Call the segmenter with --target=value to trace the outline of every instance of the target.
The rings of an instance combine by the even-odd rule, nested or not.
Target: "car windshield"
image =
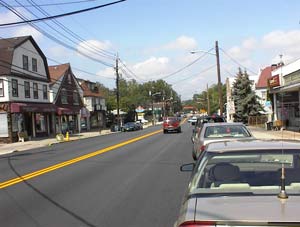
[[[251,135],[248,130],[244,126],[240,125],[217,125],[215,126],[209,126],[205,129],[204,138],[210,138],[229,137],[251,137]]]
[[[300,150],[284,152],[283,154],[281,150],[276,151],[256,150],[257,151],[245,152],[239,152],[213,153],[207,152],[201,160],[198,166],[197,164],[196,172],[193,177],[190,188],[190,193],[192,194],[196,193],[204,196],[211,195],[209,196],[224,194],[232,195],[244,193],[256,195],[263,194],[278,194],[280,190],[282,167],[284,167],[286,189],[288,194],[293,194],[300,195]]]

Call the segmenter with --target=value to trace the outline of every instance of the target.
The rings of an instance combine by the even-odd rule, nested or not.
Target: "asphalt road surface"
[[[148,128],[141,131],[112,134],[55,145],[38,149],[0,156],[0,225],[5,227],[66,226],[133,227],[164,227],[173,226],[178,214],[182,198],[186,189],[189,178],[189,173],[182,173],[178,170],[181,164],[193,162],[191,154],[192,145],[190,139],[192,128],[189,124],[183,124],[181,133],[175,133],[163,134],[160,126]]]

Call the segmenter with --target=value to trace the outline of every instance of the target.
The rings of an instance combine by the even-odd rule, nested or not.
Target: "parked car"
[[[200,130],[205,123],[211,123],[226,122],[225,118],[221,116],[217,115],[213,114],[215,115],[207,116],[202,116],[198,118],[195,124],[195,128],[193,130],[191,138],[192,142],[194,142],[195,136]]]
[[[252,134],[244,124],[240,123],[228,123],[225,122],[221,123],[205,123],[197,133],[195,134],[193,143],[192,156],[195,161],[198,157],[199,157],[200,153],[204,150],[206,145],[209,143],[218,141],[239,140],[250,139],[254,139],[254,136]]]
[[[123,133],[124,132],[129,131],[134,131],[138,130],[138,127],[135,122],[128,122],[124,124],[122,128]]]
[[[249,227],[284,226],[300,226],[300,217],[298,213],[300,209],[300,141],[252,140],[250,141],[235,141],[217,142],[209,144],[196,163],[186,164],[181,166],[181,171],[193,171],[191,177],[186,194],[185,194],[178,218],[174,226],[177,227],[207,227],[224,226],[240,227],[245,226]]]
[[[176,117],[165,117],[163,121],[163,125],[162,123],[163,128],[163,132],[166,133],[171,131],[175,131],[179,133],[181,132],[181,124],[180,120]]]
[[[143,129],[143,125],[140,121],[136,121],[135,123],[138,130],[142,130]]]

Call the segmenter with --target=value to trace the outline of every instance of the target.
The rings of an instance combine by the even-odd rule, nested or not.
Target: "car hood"
[[[197,198],[196,205],[195,220],[219,221],[230,220],[236,221],[259,222],[295,222],[300,223],[300,217],[299,213],[300,207],[300,196],[294,196],[290,195],[288,199],[284,200],[278,199],[276,195],[269,196],[246,196],[230,197],[226,196],[222,197],[206,198]],[[194,200],[188,201],[192,203]]]

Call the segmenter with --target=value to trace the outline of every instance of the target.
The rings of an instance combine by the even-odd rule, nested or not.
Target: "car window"
[[[190,191],[200,193],[217,195],[221,193],[233,194],[246,192],[254,195],[259,194],[278,194],[280,187],[281,167],[284,166],[285,172],[286,189],[288,193],[300,195],[300,158],[299,151],[290,151],[283,154],[281,150],[269,152],[263,151],[259,151],[244,152],[229,152],[224,154],[220,153],[209,153],[205,154],[198,166],[191,182]]]
[[[219,125],[217,126],[210,126],[206,127],[204,135],[204,138],[208,138],[231,137],[251,137],[251,135],[245,126],[237,125]]]

